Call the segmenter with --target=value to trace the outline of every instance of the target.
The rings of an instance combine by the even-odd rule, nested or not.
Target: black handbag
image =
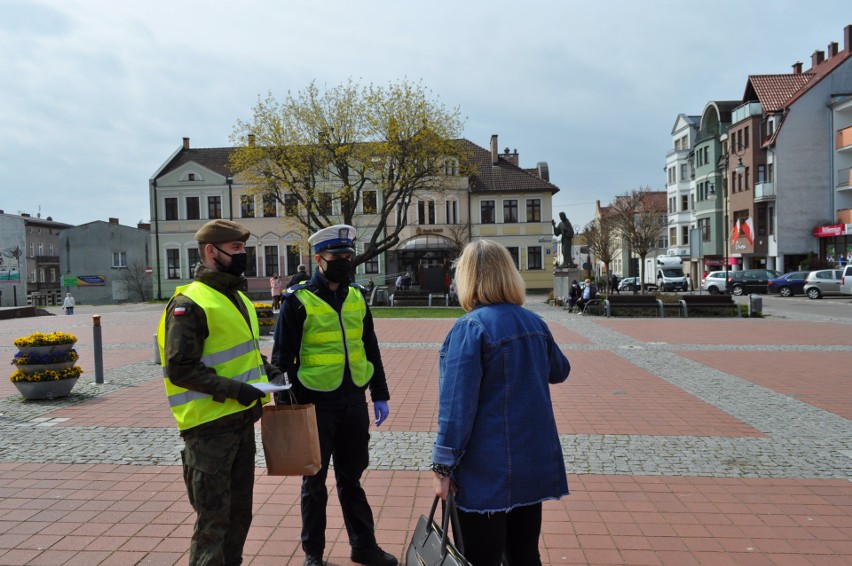
[[[431,508],[429,516],[421,515],[406,553],[406,566],[472,566],[463,556],[463,543],[458,523],[458,517],[455,502],[451,491],[442,510],[442,524],[439,526],[434,519],[440,497],[436,496]],[[455,544],[449,540],[449,527],[452,527]]]

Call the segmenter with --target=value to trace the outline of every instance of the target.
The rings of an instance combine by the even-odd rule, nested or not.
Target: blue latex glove
[[[374,425],[379,426],[385,421],[389,414],[389,407],[387,401],[374,401],[374,412],[376,420]]]

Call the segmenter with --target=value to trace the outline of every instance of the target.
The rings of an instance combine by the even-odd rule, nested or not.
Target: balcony
[[[852,127],[848,127],[838,131],[836,135],[836,150],[841,151],[852,151]]]
[[[837,171],[837,184],[836,186],[837,190],[847,190],[852,189],[852,168],[846,168]]]
[[[732,112],[731,123],[735,124],[751,116],[762,115],[763,112],[761,103],[749,102],[738,107]]]
[[[59,264],[59,256],[49,255],[51,256],[45,255],[38,255],[34,257],[37,264]]]
[[[764,182],[755,184],[754,191],[754,198],[755,202],[775,199],[776,195],[773,182]]]

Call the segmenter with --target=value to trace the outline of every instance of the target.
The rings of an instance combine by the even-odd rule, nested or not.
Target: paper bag
[[[311,404],[306,405],[264,405],[261,421],[262,442],[268,475],[293,476],[313,476],[321,469],[321,457],[315,407]]]

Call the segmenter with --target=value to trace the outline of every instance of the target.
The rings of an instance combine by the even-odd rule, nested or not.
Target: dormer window
[[[195,181],[195,173],[188,173],[187,178],[188,181]]]
[[[180,176],[180,182],[187,182],[204,181],[203,176],[197,172],[187,172]]]

